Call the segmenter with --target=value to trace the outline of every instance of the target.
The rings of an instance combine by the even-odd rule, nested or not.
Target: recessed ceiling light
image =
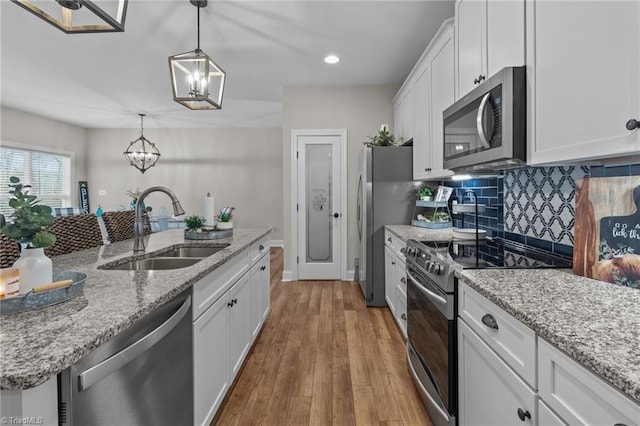
[[[338,56],[334,55],[329,55],[324,58],[324,62],[328,64],[335,64],[339,62],[340,60],[340,58]]]

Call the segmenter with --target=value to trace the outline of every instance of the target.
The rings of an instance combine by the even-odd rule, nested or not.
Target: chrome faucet
[[[145,246],[143,238],[144,234],[144,223],[142,215],[143,211],[141,207],[146,196],[153,192],[163,192],[171,198],[175,216],[186,214],[185,213],[178,199],[172,191],[164,187],[158,186],[154,186],[145,190],[138,196],[135,210],[134,233],[134,243],[133,252],[145,252]]]

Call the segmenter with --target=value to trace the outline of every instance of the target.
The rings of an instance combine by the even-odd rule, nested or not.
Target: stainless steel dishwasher
[[[75,364],[59,374],[59,422],[60,426],[77,425],[193,425],[193,383],[192,316],[191,291],[183,293],[134,324]]]

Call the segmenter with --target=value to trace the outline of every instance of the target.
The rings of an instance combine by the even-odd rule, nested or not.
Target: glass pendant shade
[[[144,114],[139,114],[141,118],[141,134],[139,138],[131,142],[130,143],[124,154],[131,166],[134,166],[144,174],[146,170],[154,166],[159,159],[161,155],[155,144],[144,137],[142,124],[143,122]]]
[[[173,94],[173,100],[193,110],[210,109],[221,109],[222,98],[226,74],[210,57],[197,48],[195,51],[180,54],[169,57],[169,62]]]
[[[83,0],[50,0],[46,1],[26,0],[10,0],[67,34],[84,33],[115,32],[124,32],[124,27],[128,0],[99,0],[95,1]]]

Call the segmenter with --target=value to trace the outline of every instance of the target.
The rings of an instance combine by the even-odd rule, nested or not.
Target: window
[[[21,183],[33,185],[28,193],[38,196],[42,203],[51,207],[72,207],[72,186],[71,167],[72,159],[71,154],[63,154],[3,145],[0,149],[0,212],[8,217],[14,210],[7,205],[10,197],[9,190],[10,176],[20,177]]]

